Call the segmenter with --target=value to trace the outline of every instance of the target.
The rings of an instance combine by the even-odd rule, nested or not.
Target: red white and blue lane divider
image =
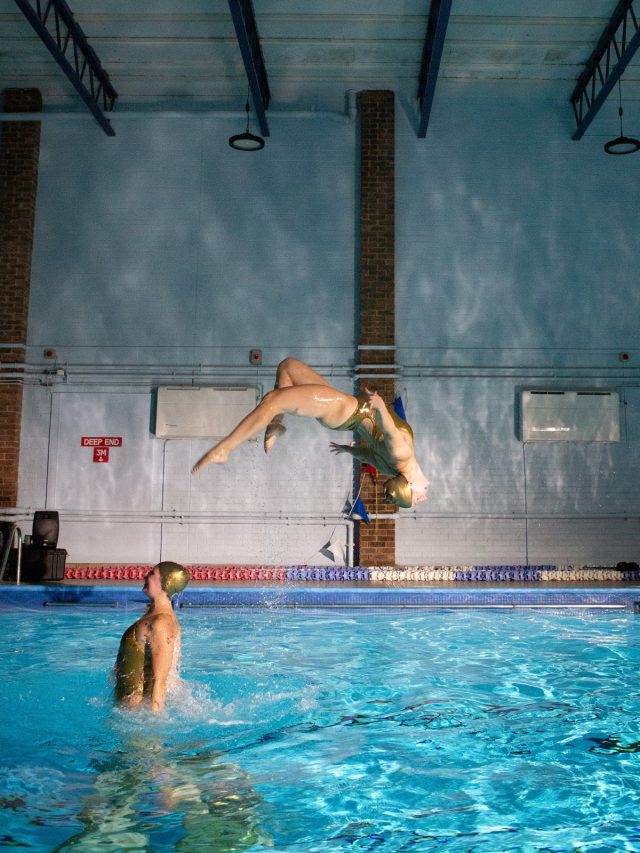
[[[620,563],[615,567],[584,566],[526,565],[363,567],[295,565],[291,566],[245,565],[209,565],[195,564],[186,566],[193,581],[221,582],[225,581],[316,582],[338,582],[347,581],[383,583],[414,582],[448,583],[491,582],[601,582],[640,581],[640,567],[635,563]],[[65,569],[65,580],[120,581],[143,581],[152,564],[68,564]]]

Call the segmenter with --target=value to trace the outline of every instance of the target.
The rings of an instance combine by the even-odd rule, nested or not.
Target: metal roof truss
[[[228,0],[231,13],[247,76],[256,115],[263,136],[269,137],[269,130],[266,118],[266,112],[270,99],[270,93],[265,65],[258,33],[253,6],[251,0]]]
[[[620,0],[607,26],[603,32],[581,75],[571,96],[577,127],[572,137],[575,141],[581,139],[593,119],[630,62],[640,43],[640,30],[633,0]]]
[[[418,138],[424,138],[426,135],[446,34],[451,8],[451,0],[431,0],[429,16],[423,51],[418,91],[418,97],[420,104],[420,117],[418,131]]]
[[[14,0],[41,39],[107,135],[114,136],[115,132],[102,110],[112,110],[118,96],[99,60],[65,0],[49,0],[45,3],[38,0],[34,4],[26,0]]]

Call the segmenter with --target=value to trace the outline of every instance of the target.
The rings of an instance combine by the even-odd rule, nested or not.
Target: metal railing
[[[5,541],[3,547],[0,565],[0,583],[4,580],[5,571],[7,566],[9,555],[16,539],[17,539],[16,585],[19,585],[21,580],[21,570],[22,548],[23,537],[20,529],[15,523],[11,525],[10,532]]]

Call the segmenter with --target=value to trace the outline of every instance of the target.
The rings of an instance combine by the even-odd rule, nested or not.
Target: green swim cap
[[[187,585],[189,580],[189,575],[186,569],[181,565],[171,561],[164,561],[156,565],[160,572],[162,590],[171,598],[174,595],[183,591]]]
[[[402,474],[398,474],[397,476],[386,481],[384,485],[384,491],[386,498],[401,508],[412,508],[412,488],[408,481]]]

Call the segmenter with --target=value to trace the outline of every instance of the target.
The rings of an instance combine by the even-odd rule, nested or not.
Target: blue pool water
[[[0,847],[45,851],[396,851],[640,851],[640,617],[624,612],[429,610],[300,610],[236,609],[180,612],[183,629],[182,681],[162,717],[113,709],[108,675],[121,633],[139,612],[80,609],[68,613],[45,608],[35,612],[0,612],[2,669],[0,699]]]

